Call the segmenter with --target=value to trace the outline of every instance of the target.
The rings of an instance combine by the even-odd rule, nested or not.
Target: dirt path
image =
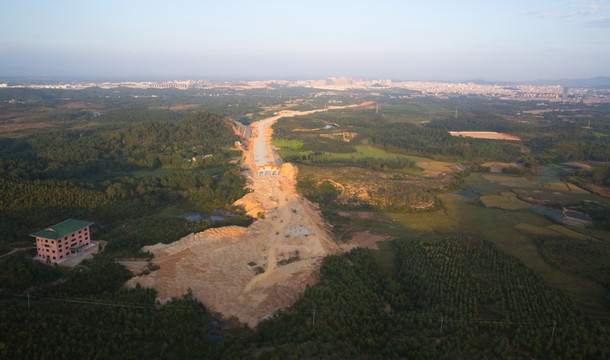
[[[0,258],[2,258],[13,254],[21,250],[35,249],[37,247],[18,247],[16,248],[12,248],[8,253],[1,255],[0,254]]]
[[[315,282],[317,269],[325,256],[342,252],[341,248],[334,242],[317,209],[308,201],[297,194],[295,187],[296,170],[289,162],[280,166],[281,159],[275,154],[270,145],[273,123],[283,117],[290,117],[309,114],[329,109],[310,111],[282,111],[278,115],[252,124],[253,134],[249,149],[243,159],[249,186],[253,191],[237,201],[235,205],[243,207],[249,216],[258,217],[259,213],[265,215],[247,228],[232,226],[207,230],[201,233],[189,235],[171,244],[159,244],[142,248],[154,254],[153,264],[159,266],[159,270],[129,280],[125,286],[134,287],[138,283],[144,287],[152,287],[157,290],[159,300],[163,302],[182,295],[189,290],[211,311],[221,313],[225,316],[234,316],[251,326],[255,326],[262,318],[294,303],[307,287]],[[257,167],[265,165],[279,166],[279,175],[257,176]],[[360,106],[354,105],[337,108]]]

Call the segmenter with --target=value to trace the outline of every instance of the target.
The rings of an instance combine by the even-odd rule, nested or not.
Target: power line
[[[314,315],[321,316],[341,317],[350,318],[377,319],[423,321],[439,321],[439,316],[444,323],[473,323],[496,324],[542,324],[551,325],[560,323],[553,320],[546,321],[529,319],[523,320],[495,320],[473,319],[454,319],[442,316],[431,314],[428,316],[414,316],[394,315],[378,316],[370,315],[348,314],[341,312],[335,312],[321,311],[317,308]],[[297,314],[310,316],[313,312],[284,312],[287,314]]]
[[[534,324],[553,325],[553,331],[560,322],[553,320],[546,321],[529,319],[521,320],[496,320],[447,318],[443,315],[437,315],[430,313],[411,313],[414,315],[388,314],[384,316],[380,315],[372,315],[352,314],[341,312],[324,311],[314,308],[312,312],[306,312],[288,311],[283,313],[288,314],[295,314],[312,316],[313,327],[315,324],[315,318],[320,316],[350,318],[397,320],[424,321],[439,321],[439,316],[441,320],[441,333],[442,331],[443,323],[466,323],[489,324],[515,325]],[[26,294],[4,294],[6,295],[24,298],[34,299],[99,306],[130,308],[153,310],[161,311],[168,310],[173,310],[197,312],[201,312],[203,310],[184,307],[173,306],[169,304],[161,306],[157,304],[131,303],[126,303],[114,302],[106,300],[96,300],[80,298],[55,297]]]
[[[114,302],[106,300],[97,300],[78,298],[67,298],[33,295],[28,293],[27,295],[21,294],[4,294],[7,295],[17,297],[27,297],[29,302],[30,297],[33,301],[35,299],[51,301],[73,303],[89,305],[102,306],[115,307],[132,308],[154,310],[175,310],[186,311],[201,312],[201,310],[184,307],[173,306],[171,304],[160,306],[156,304],[132,303],[126,303]]]

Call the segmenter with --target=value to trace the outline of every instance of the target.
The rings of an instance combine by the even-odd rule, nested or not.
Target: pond
[[[460,191],[453,192],[450,194],[464,197],[470,199],[475,199],[479,196],[478,195],[472,192],[464,190],[458,190]]]
[[[532,207],[529,209],[537,213],[551,218],[556,221],[561,221],[564,217],[563,211],[558,209],[553,208],[542,205],[536,205]]]
[[[209,213],[200,212],[192,211],[186,211],[183,216],[188,221],[190,222],[203,221],[201,222],[212,221],[210,222],[223,220],[228,217],[232,217],[236,215],[225,209],[217,209]]]

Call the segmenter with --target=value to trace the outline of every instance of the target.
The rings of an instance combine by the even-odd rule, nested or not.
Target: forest
[[[100,238],[111,237],[108,249],[137,254],[141,246],[157,242],[162,236],[150,236],[151,233],[169,235],[165,242],[174,241],[187,234],[187,229],[200,231],[214,225],[210,223],[191,224],[184,218],[158,216],[164,209],[179,205],[188,210],[192,208],[208,212],[222,207],[233,210],[230,204],[244,195],[244,181],[236,165],[229,163],[232,156],[240,155],[236,150],[230,150],[237,138],[230,126],[220,116],[198,112],[174,122],[147,121],[130,124],[115,130],[78,132],[70,129],[39,132],[25,137],[3,139],[0,154],[0,225],[4,234],[1,246],[6,249],[12,244],[28,244],[27,234],[70,217],[93,219]],[[249,223],[244,216],[236,216],[224,222]],[[131,231],[114,230],[126,225]],[[177,227],[185,228],[177,232],[170,230]],[[140,227],[129,223],[150,225]],[[145,176],[133,176],[143,172]]]

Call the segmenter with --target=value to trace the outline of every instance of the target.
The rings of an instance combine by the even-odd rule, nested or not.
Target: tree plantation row
[[[218,330],[211,314],[188,296],[160,307],[154,306],[154,291],[141,289],[129,290],[120,289],[120,284],[130,276],[123,268],[101,257],[87,264],[85,270],[78,272],[60,272],[49,278],[33,269],[41,265],[24,261],[22,253],[0,260],[13,273],[29,273],[31,284],[41,284],[58,277],[67,279],[58,285],[41,286],[30,292],[30,308],[24,295],[19,297],[6,286],[0,294],[4,305],[1,312],[3,338],[0,342],[0,352],[8,358],[125,358],[139,357],[162,358],[321,358],[336,357],[472,359],[507,358],[601,359],[610,356],[610,335],[606,328],[583,315],[564,294],[550,288],[539,278],[515,259],[502,254],[487,241],[462,237],[455,237],[433,242],[405,239],[392,242],[396,253],[395,276],[381,275],[369,249],[357,249],[345,255],[328,257],[324,260],[318,284],[308,289],[296,304],[264,322],[254,331],[233,325],[222,331],[223,340],[215,345],[212,337]]]

